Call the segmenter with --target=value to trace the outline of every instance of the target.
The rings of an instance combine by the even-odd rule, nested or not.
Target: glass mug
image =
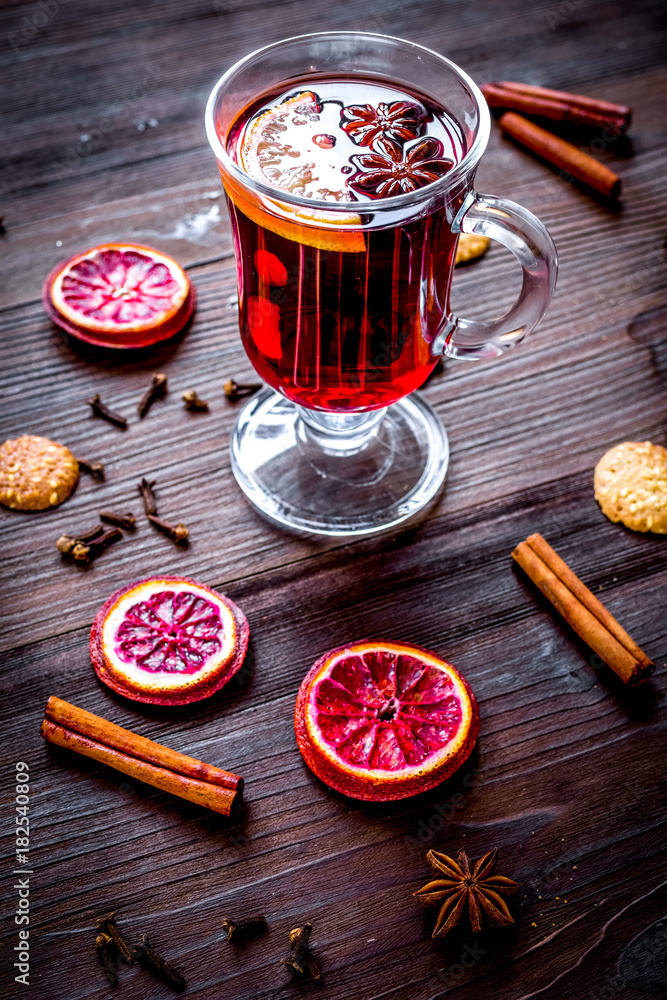
[[[446,432],[431,406],[416,393],[441,356],[465,359],[493,358],[517,344],[542,319],[553,293],[557,271],[555,246],[543,224],[524,208],[504,199],[474,193],[475,171],[489,139],[490,115],[481,92],[466,74],[445,57],[408,41],[352,31],[302,35],[258,50],[234,65],[215,86],[206,108],[206,132],[217,159],[228,204],[237,264],[240,332],[249,359],[268,387],[253,397],[239,416],[231,441],[232,471],[251,503],[275,523],[302,532],[330,535],[357,535],[385,529],[414,516],[434,499],[446,475],[449,453]],[[243,169],[233,146],[240,122],[269,95],[316,93],[331,82],[364,84],[374,94],[380,86],[421,106],[443,110],[442,121],[451,126],[453,167],[422,187],[368,200],[327,200],[276,187]],[[464,319],[450,313],[449,293],[459,232],[489,236],[511,250],[523,268],[523,284],[517,302],[503,317],[490,321]]]

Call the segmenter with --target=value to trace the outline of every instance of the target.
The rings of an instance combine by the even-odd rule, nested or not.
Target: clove
[[[167,376],[161,373],[157,374],[153,374],[151,384],[142,397],[138,405],[138,413],[141,419],[145,416],[152,405],[155,401],[165,396],[167,392]]]
[[[148,971],[152,973],[175,991],[180,993],[185,987],[185,979],[180,971],[160,956],[151,945],[146,934],[141,937],[139,944],[132,947],[132,956]]]
[[[110,986],[114,988],[118,986],[117,961],[118,951],[112,939],[108,934],[99,932],[95,940],[95,948]]]
[[[146,516],[157,515],[157,506],[155,494],[153,488],[155,485],[155,481],[149,482],[144,476],[138,486],[138,489],[142,497]]]
[[[308,944],[313,925],[307,921],[302,928],[293,928],[289,933],[289,941],[291,949],[290,957],[280,960],[282,964],[302,975],[310,974],[315,979],[320,979],[321,971],[317,962],[311,952]]]
[[[132,966],[133,958],[131,948],[117,926],[115,920],[115,913],[111,912],[110,914],[97,920],[98,936],[105,936],[111,939],[126,964]]]
[[[104,466],[98,462],[90,463],[80,457],[76,459],[80,469],[93,477],[97,482],[103,482],[105,478]]]
[[[85,542],[77,540],[70,553],[75,561],[87,563],[98,555],[110,544],[118,540],[122,537],[122,531],[116,526],[105,531],[93,539]]]
[[[197,391],[193,389],[183,393],[182,397],[186,409],[193,412],[206,412],[209,408],[208,402],[201,399],[198,395]]]
[[[86,401],[91,407],[94,415],[108,421],[123,430],[127,429],[127,419],[112,411],[102,403],[99,394],[95,394],[95,396]]]
[[[180,522],[174,526],[152,514],[148,514],[147,516],[150,523],[179,544],[186,544],[189,536],[189,531],[185,525]]]
[[[229,400],[233,402],[253,394],[262,388],[262,383],[251,383],[245,384],[241,383],[237,383],[234,379],[230,378],[225,382],[223,387],[225,395]]]
[[[59,552],[64,555],[69,555],[78,543],[88,543],[99,537],[104,531],[103,525],[99,524],[93,528],[86,532],[71,536],[63,534],[56,542],[56,546]]]
[[[122,514],[107,509],[100,511],[99,517],[102,521],[127,530],[133,530],[135,526],[135,516],[130,512]]]
[[[256,936],[267,931],[268,927],[265,916],[261,914],[257,914],[249,917],[234,920],[228,917],[223,919],[222,926],[226,932],[228,941],[238,941],[250,937]]]

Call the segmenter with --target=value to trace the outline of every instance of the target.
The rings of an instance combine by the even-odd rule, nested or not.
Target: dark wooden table
[[[659,3],[551,2],[338,1],[130,0],[47,0],[43,3],[4,3],[1,13],[5,91],[0,379],[0,440],[27,432],[49,436],[106,465],[106,484],[84,479],[66,505],[39,515],[2,510],[2,734],[3,770],[2,996],[56,1000],[99,1000],[110,995],[92,947],[96,916],[113,909],[131,938],[148,930],[156,945],[186,972],[187,995],[205,1000],[319,995],[334,1000],[428,1000],[445,994],[461,1000],[636,1000],[665,991],[665,653],[665,538],[632,533],[605,520],[592,497],[592,468],[608,446],[626,439],[665,443],[665,38]],[[559,248],[561,269],[556,299],[536,334],[508,357],[493,364],[453,364],[424,391],[448,427],[454,455],[440,504],[416,526],[355,543],[300,541],[271,528],[251,511],[231,477],[226,443],[238,410],[223,398],[223,379],[252,375],[238,337],[230,240],[216,167],[203,133],[203,108],[212,84],[237,57],[263,44],[308,30],[359,28],[404,36],[448,54],[478,80],[519,79],[615,100],[636,108],[630,138],[595,151],[623,176],[624,201],[612,208],[494,134],[478,175],[479,189],[518,199],[547,223]],[[362,636],[382,636],[428,646],[461,667],[482,707],[476,754],[461,772],[427,796],[386,807],[362,805],[332,793],[311,775],[296,748],[292,720],[295,696],[304,673],[324,650]],[[157,572],[190,575],[229,594],[246,610],[252,629],[250,667],[218,697],[186,709],[157,710],[123,701],[97,682],[88,658],[88,633],[95,611],[114,589]],[[40,285],[53,264],[82,248],[117,238],[155,245],[188,266],[200,300],[186,339],[139,359],[84,358],[65,343],[41,311]],[[41,742],[39,728],[46,698],[53,693],[168,745],[240,773],[246,778],[246,811],[234,824]],[[657,662],[655,678],[641,690],[627,691],[566,627],[509,560],[512,546],[536,529],[543,533]],[[474,857],[498,844],[503,870],[521,883],[515,928],[501,935],[430,940],[431,915],[410,895],[427,878],[426,849],[455,852],[464,844]],[[143,524],[88,569],[62,563],[53,543],[60,533],[92,521],[102,505],[138,508],[137,479],[157,478],[163,516],[187,521],[193,543],[183,552]],[[28,761],[31,775],[30,988],[14,983],[13,778],[15,760]],[[483,262],[456,274],[455,307],[490,314],[513,299],[519,280],[508,254],[495,247]],[[84,400],[95,392],[129,415],[154,370],[168,373],[171,394],[123,433],[91,417]],[[310,918],[324,981],[293,986],[281,965],[288,930]],[[221,917],[259,910],[267,914],[271,933],[238,950],[223,941]],[[172,995],[136,966],[123,974],[119,995],[141,1000]],[[179,396],[192,386],[212,402],[210,415],[185,414]]]

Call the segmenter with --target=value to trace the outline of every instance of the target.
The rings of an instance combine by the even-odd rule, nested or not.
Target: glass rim
[[[240,168],[226,150],[217,133],[214,113],[218,95],[227,82],[243,67],[255,59],[289,43],[321,38],[333,39],[358,37],[400,43],[419,52],[425,52],[445,64],[467,87],[476,103],[479,119],[474,140],[461,161],[443,177],[416,190],[373,201],[366,206],[364,214],[404,208],[417,202],[435,197],[454,185],[479,162],[488,142],[491,125],[489,109],[480,89],[468,74],[452,61],[440,53],[414,42],[394,36],[356,31],[334,31],[330,32],[315,32],[289,37],[254,50],[232,65],[214,85],[207,102],[205,116],[206,134],[217,160],[231,176],[241,184],[272,200],[300,208],[312,208],[329,213],[349,213],[362,202],[334,202],[300,196],[273,186],[252,176]]]

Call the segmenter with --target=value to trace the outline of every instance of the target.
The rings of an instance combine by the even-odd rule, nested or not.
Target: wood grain
[[[186,975],[188,997],[208,1000],[322,995],[331,1000],[480,1000],[639,1000],[665,984],[659,921],[667,914],[664,745],[666,540],[608,523],[593,499],[592,469],[604,450],[623,439],[667,443],[664,403],[667,386],[664,25],[656,2],[551,4],[368,0],[362,27],[414,39],[449,55],[479,80],[516,79],[614,100],[635,108],[629,139],[593,152],[623,177],[624,202],[615,211],[493,133],[477,178],[479,189],[514,198],[544,218],[560,250],[560,276],[554,303],[542,325],[520,348],[495,364],[451,364],[424,391],[447,425],[454,455],[442,498],[422,521],[387,535],[356,542],[308,542],[276,532],[251,511],[231,478],[227,441],[239,407],[224,399],[223,380],[253,375],[238,338],[231,245],[216,169],[202,132],[203,106],[213,82],[243,52],[305,30],[358,28],[361,9],[354,3],[177,0],[57,2],[47,24],[34,24],[38,5],[13,1],[0,9],[5,113],[0,321],[0,439],[28,432],[48,435],[107,467],[105,484],[84,477],[70,501],[50,513],[1,512],[2,815],[12,817],[14,760],[29,762],[31,778],[31,986],[42,1000],[105,1000],[110,995],[92,946],[96,918],[112,909],[130,941],[144,933]],[[356,803],[329,791],[309,773],[295,746],[292,718],[298,685],[317,656],[341,642],[373,636],[418,643],[446,656],[466,674],[481,705],[481,734],[475,754],[459,773],[425,796],[383,807]],[[190,575],[230,595],[249,616],[252,643],[246,665],[224,691],[199,705],[170,709],[130,704],[98,683],[90,664],[87,639],[93,615],[113,589],[162,571]],[[198,312],[185,338],[137,359],[79,353],[49,324],[39,301],[44,276],[55,263],[87,245],[113,238],[135,239],[177,255],[198,288]],[[71,753],[44,745],[38,731],[51,693],[174,749],[245,776],[246,803],[240,817],[227,821]],[[630,692],[598,661],[510,560],[511,548],[534,531],[540,531],[657,664],[650,684]],[[515,926],[504,934],[430,940],[434,915],[411,898],[428,876],[427,849],[455,852],[463,844],[475,858],[497,844],[500,870],[520,882]],[[490,315],[508,307],[519,285],[510,256],[496,246],[480,263],[457,272],[452,303],[460,313]],[[59,534],[93,523],[102,506],[135,510],[138,527],[87,569],[62,561],[54,546]],[[288,953],[287,932],[309,918],[324,983],[293,985],[279,960]],[[182,551],[144,522],[136,485],[143,474],[156,481],[161,515],[187,523],[192,543]],[[0,994],[20,997],[8,957],[16,941],[16,891],[4,878]],[[265,912],[270,932],[239,948],[226,943],[222,918]],[[121,972],[121,991],[138,1000],[172,995],[137,966]],[[154,370],[168,373],[170,393],[139,422],[135,407]],[[94,419],[84,401],[95,392],[130,420],[126,433]],[[209,414],[186,413],[179,396],[192,387],[211,403]],[[13,861],[12,840],[5,838],[5,873]]]

